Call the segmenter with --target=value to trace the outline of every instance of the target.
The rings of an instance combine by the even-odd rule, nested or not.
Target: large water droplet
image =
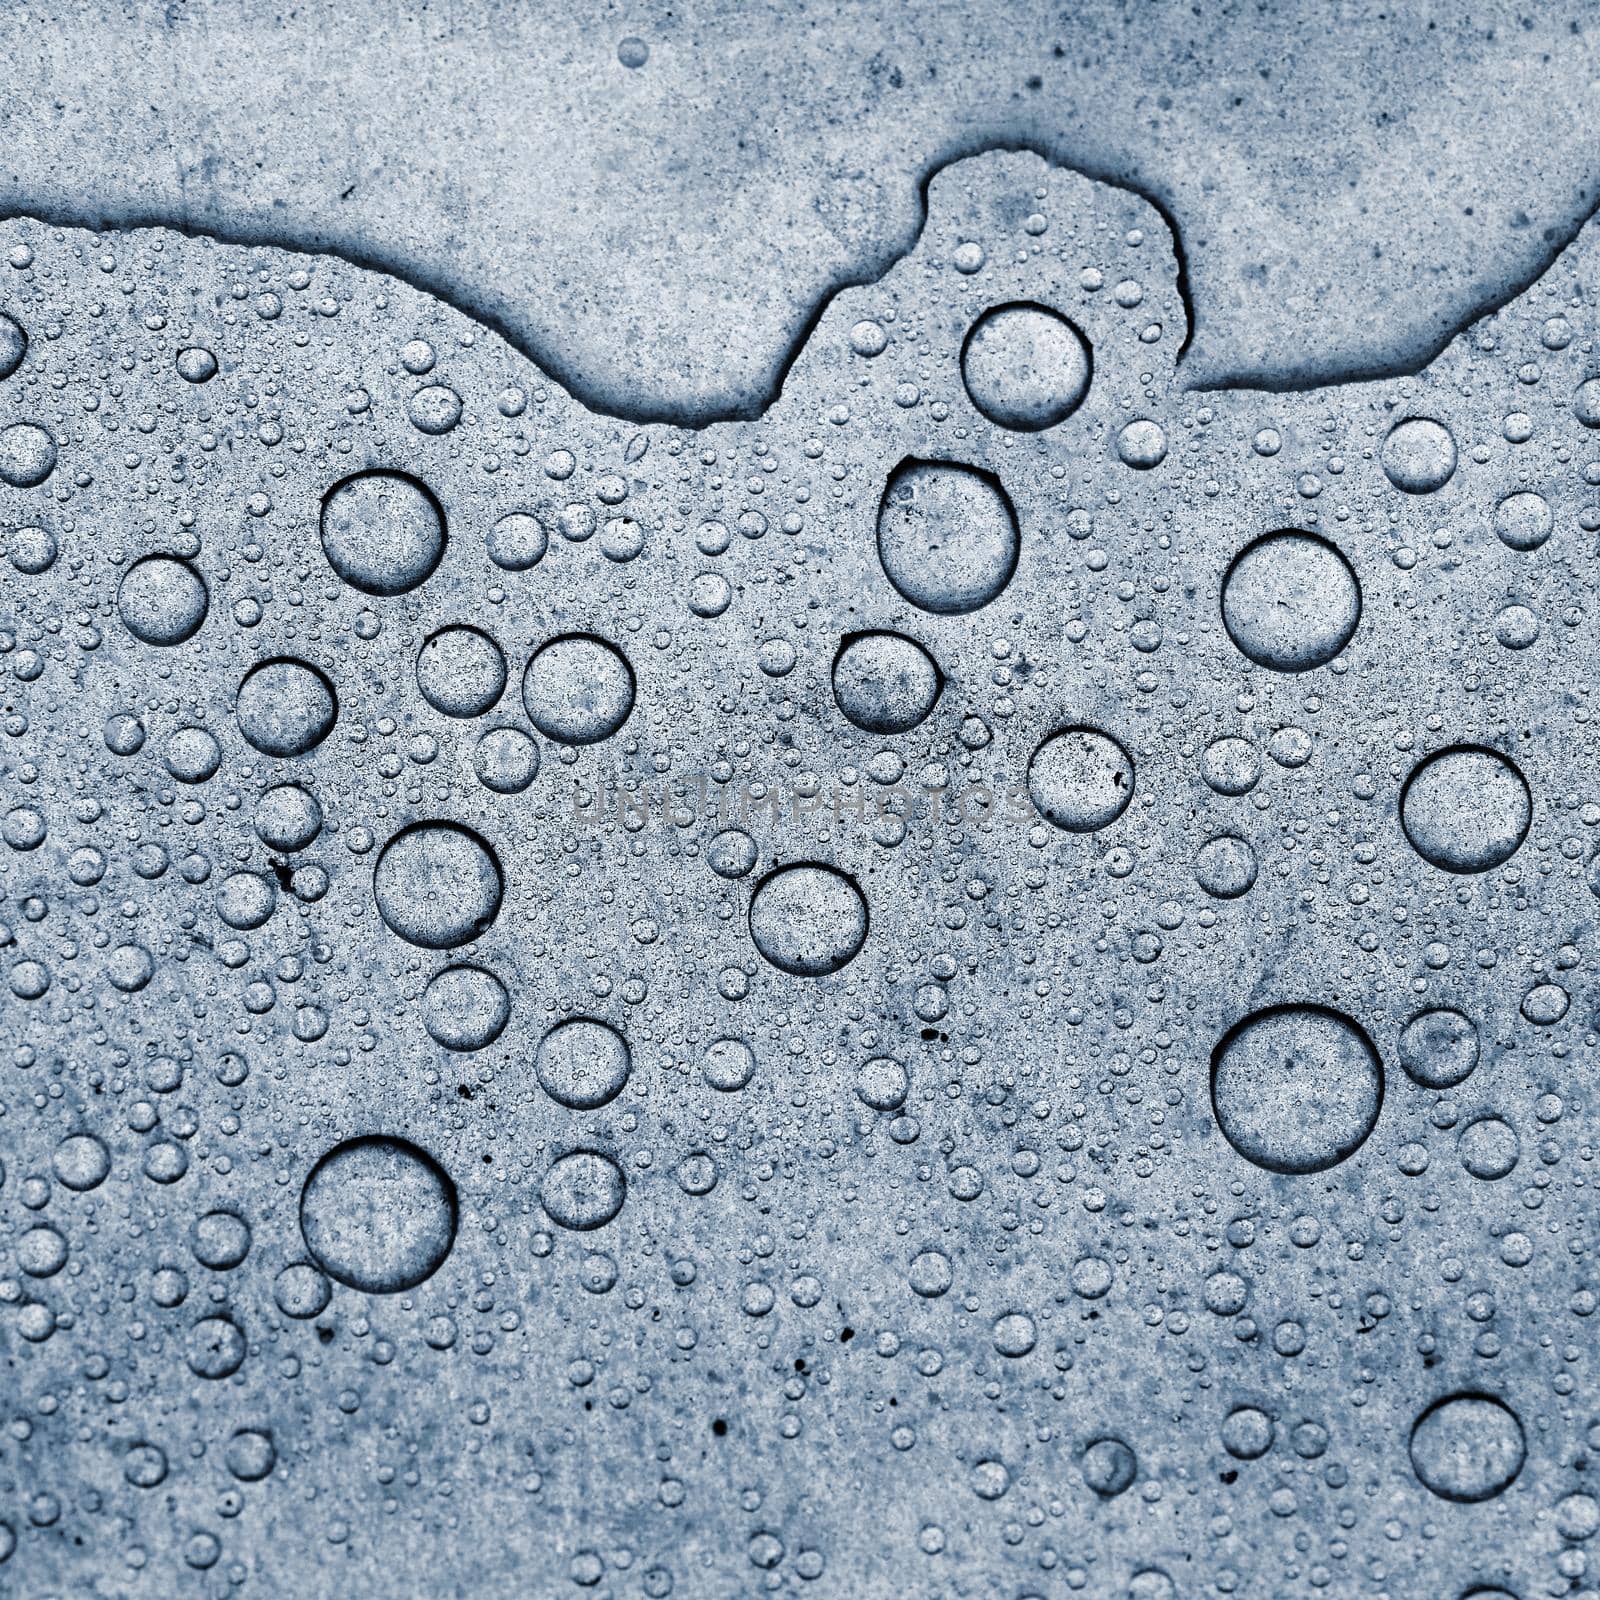
[[[752,898],[749,916],[750,933],[758,951],[778,969],[796,976],[816,977],[836,972],[852,960],[864,944],[868,931],[868,904],[853,881],[832,867],[816,863],[782,867],[763,879]]]
[[[415,823],[394,836],[385,847],[374,870],[373,889],[379,912],[390,929],[408,942],[430,949],[449,948],[479,937],[494,922],[502,900],[503,882],[498,860],[487,842],[470,830],[452,822]]]
[[[306,1180],[300,1201],[300,1223],[306,1246],[320,1266],[337,1281],[367,1293],[396,1293],[422,1283],[441,1266],[453,1244],[458,1220],[455,1186],[439,1164],[419,1147],[396,1137],[364,1137],[339,1144],[319,1161]]]
[[[1376,1123],[1383,1097],[1383,1069],[1368,1037],[1354,1021],[1330,1009],[1312,1005],[1281,1005],[1253,1013],[1230,1030],[1216,1047],[1212,1060],[1212,1102],[1218,1126],[1237,1151],[1253,1164],[1278,1173],[1303,1174],[1321,1171],[1349,1157],[1366,1139]]]
[[[1301,672],[1327,664],[1348,644],[1361,617],[1361,590],[1348,560],[1332,544],[1317,536],[1292,530],[1267,534],[1247,546],[1232,562],[1222,584],[1222,615],[1227,632],[1239,650],[1254,663],[1278,672]]]
[[[1488,871],[1509,859],[1521,845],[1531,823],[1531,795],[1521,772],[1511,761],[1494,750],[1475,746],[1453,746],[1423,758],[1409,776],[1400,796],[1400,817],[1404,831],[1413,848],[1430,864],[1452,873],[1467,874]]]
[[[884,571],[895,589],[912,604],[934,613],[955,614],[973,611],[993,600],[1009,583],[1017,564],[1020,545],[1015,515],[1004,489],[992,474],[967,466],[908,458],[891,473],[880,504],[877,527],[878,550]]]
[[[1075,726],[1056,732],[1039,745],[1028,765],[1028,789],[1034,805],[1045,819],[1060,829],[1072,832],[1094,832],[1109,825],[1127,808],[1134,790],[1134,768],[1127,751],[1109,735],[1091,727]]]
[[[1057,425],[1078,408],[1089,388],[1093,362],[1087,341],[1069,320],[1051,309],[1034,303],[1014,303],[993,308],[976,321],[967,335],[961,357],[963,380],[974,405],[989,420],[1012,430],[1037,431]]]
[[[343,479],[326,494],[321,511],[321,540],[329,563],[340,577],[360,591],[379,596],[394,596],[418,587],[434,572],[444,552],[446,542],[445,515],[430,490],[418,480],[400,472],[374,470]]]
[[[1525,1457],[1525,1434],[1519,1419],[1505,1402],[1488,1394],[1459,1393],[1436,1400],[1413,1425],[1409,1448],[1412,1465],[1418,1479],[1434,1494],[1446,1500],[1472,1504],[1502,1493],[1519,1476]]]

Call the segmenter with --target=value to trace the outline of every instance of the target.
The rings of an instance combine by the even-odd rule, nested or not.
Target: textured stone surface
[[[1591,669],[1600,479],[1595,228],[1414,376],[1299,393],[1197,392],[1176,238],[1146,199],[1023,152],[991,151],[938,170],[905,256],[827,302],[765,413],[696,430],[597,415],[492,330],[428,292],[336,258],[134,227],[97,234],[23,218],[0,227],[0,712],[0,1594],[475,1594],[1249,1597],[1593,1594],[1591,1261],[1597,783]],[[1370,288],[1440,327],[1515,251],[1416,289],[1368,267],[1319,304],[1364,337],[1403,336],[1352,311]],[[643,83],[676,37],[630,18],[586,39],[595,64]],[[684,373],[612,326],[591,350],[670,385]],[[1438,47],[1464,71],[1527,41],[1507,30]],[[332,133],[300,160],[380,159],[373,130]],[[732,383],[755,338],[708,340],[701,374]],[[482,103],[457,86],[410,110],[421,133]],[[975,336],[1005,306],[1033,306],[1020,340]],[[1402,72],[1367,43],[1361,93]],[[1177,14],[1115,59],[1180,38]],[[652,335],[704,300],[684,287]],[[775,268],[759,291],[804,308]],[[429,258],[469,278],[469,248]]]

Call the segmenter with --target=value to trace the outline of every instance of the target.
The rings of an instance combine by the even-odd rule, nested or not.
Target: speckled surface
[[[1592,1392],[1596,784],[1591,695],[1600,466],[1594,227],[1556,254],[1583,176],[1553,118],[1517,203],[1556,219],[1542,264],[1507,250],[1460,270],[1427,266],[1441,218],[1415,203],[1406,259],[1352,271],[1278,330],[1214,292],[1242,258],[1169,227],[1183,212],[1024,151],[991,150],[938,168],[920,230],[858,234],[842,274],[875,280],[809,300],[758,232],[705,212],[726,256],[656,301],[648,338],[607,317],[597,209],[493,280],[520,349],[473,317],[500,156],[449,167],[477,239],[430,255],[423,289],[330,254],[16,217],[0,234],[0,1102],[0,1595],[843,1595],[926,1599],[1590,1595]],[[590,124],[606,74],[663,96],[696,28],[591,18],[569,126]],[[1345,338],[1416,373],[1301,392],[1193,388],[1200,375],[1333,358]],[[391,49],[441,30],[512,77],[523,25],[434,15],[368,39]],[[627,421],[592,409],[528,357],[565,316],[560,374],[641,391]],[[1534,26],[1431,42],[1461,77],[1533,48]],[[291,159],[364,163],[398,191],[416,177],[385,166],[383,117]],[[171,57],[216,95],[220,22],[175,11]],[[1308,202],[1282,226],[1369,250],[1387,223]],[[1355,26],[1353,100],[1398,105],[1400,66]],[[444,83],[417,129],[447,145],[490,101]],[[751,289],[738,334],[695,343],[720,273]],[[749,163],[799,205],[818,169],[781,140]],[[827,62],[889,24],[816,18],[807,59]],[[1183,37],[1154,14],[1107,55],[1121,72]],[[422,199],[403,228],[356,227],[361,260],[420,248]],[[572,163],[521,176],[523,207],[554,206]],[[1127,122],[1146,162],[1194,162],[1163,130]],[[699,406],[739,411],[763,351],[760,415],[685,427]],[[1002,29],[982,47],[924,43],[944,63],[1008,61]],[[81,76],[68,17],[30,37]],[[1509,193],[1486,157],[1474,170],[1480,218]],[[901,147],[857,181],[896,192]],[[248,188],[216,132],[193,147]],[[1432,361],[1407,340],[1462,329]],[[195,95],[159,114],[175,145]],[[78,115],[64,94],[27,138]],[[145,207],[169,179],[147,153]]]

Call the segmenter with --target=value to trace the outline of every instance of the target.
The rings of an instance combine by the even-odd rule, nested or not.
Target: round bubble
[[[298,1320],[306,1320],[320,1315],[331,1300],[331,1285],[325,1274],[317,1267],[307,1262],[295,1262],[283,1268],[274,1281],[274,1302],[284,1314]]]
[[[1362,614],[1361,590],[1353,569],[1340,551],[1320,536],[1294,531],[1267,534],[1247,546],[1231,563],[1222,584],[1222,614],[1226,631],[1237,648],[1254,663],[1274,671],[1292,673],[1310,670],[1332,661],[1350,642]]]
[[[260,663],[247,674],[238,691],[235,709],[240,730],[248,743],[263,754],[284,759],[304,754],[322,742],[333,728],[339,710],[332,684],[318,668],[298,659],[280,658]]]
[[[1233,835],[1221,835],[1206,842],[1196,855],[1194,867],[1195,880],[1206,893],[1220,899],[1234,899],[1246,894],[1255,884],[1259,870],[1256,852],[1246,840]]]
[[[266,1478],[271,1472],[276,1462],[276,1450],[270,1434],[261,1429],[243,1428],[233,1432],[224,1449],[224,1462],[229,1472],[239,1481],[256,1482]]]
[[[448,1050],[467,1053],[484,1048],[498,1038],[510,1017],[510,995],[495,974],[477,966],[461,965],[444,969],[430,981],[423,995],[421,1010],[425,1029],[433,1040]]]
[[[855,1093],[863,1104],[876,1111],[885,1112],[897,1110],[903,1105],[909,1090],[910,1078],[906,1067],[898,1060],[887,1057],[876,1057],[868,1060],[858,1069],[855,1082]]]
[[[1168,440],[1164,429],[1152,419],[1140,418],[1127,423],[1118,433],[1116,443],[1118,458],[1127,466],[1135,470],[1148,471],[1160,465],[1168,453]]]
[[[306,1180],[300,1200],[300,1224],[305,1243],[315,1261],[336,1281],[366,1293],[398,1293],[425,1281],[442,1265],[454,1242],[457,1223],[456,1186],[431,1155],[401,1138],[365,1136],[338,1144],[317,1163]]]
[[[242,1217],[232,1211],[217,1209],[205,1213],[192,1224],[190,1235],[192,1252],[201,1264],[215,1271],[230,1270],[242,1264],[249,1252],[252,1240],[251,1229]]]
[[[185,1345],[185,1358],[190,1369],[196,1376],[214,1381],[226,1378],[237,1372],[242,1365],[246,1354],[246,1343],[242,1332],[230,1317],[220,1315],[203,1318],[190,1329]]]
[[[548,550],[548,534],[542,522],[530,513],[514,512],[501,517],[490,530],[487,541],[488,552],[492,561],[504,570],[523,571],[536,566]]]
[[[754,1052],[744,1040],[736,1038],[719,1038],[709,1044],[702,1055],[701,1068],[702,1077],[713,1088],[723,1092],[735,1092],[745,1087],[754,1075],[756,1064]]]
[[[257,835],[269,848],[284,852],[298,851],[312,843],[321,831],[323,818],[321,806],[314,796],[297,784],[282,784],[267,790],[257,802],[254,821]]]
[[[997,477],[973,467],[907,458],[891,474],[881,499],[877,527],[878,552],[885,574],[897,592],[914,605],[933,613],[956,614],[973,611],[995,599],[1005,589],[1017,567],[1020,544],[1015,512]]]
[[[57,461],[57,446],[49,431],[35,424],[20,421],[0,430],[0,480],[13,487],[23,488],[36,486],[49,477]]]
[[[560,1226],[575,1231],[589,1231],[605,1225],[620,1212],[626,1195],[626,1182],[621,1169],[611,1157],[593,1150],[577,1150],[562,1156],[553,1163],[542,1184],[540,1196],[542,1206],[551,1219]]]
[[[128,631],[141,641],[154,646],[169,647],[186,641],[200,629],[208,613],[209,597],[205,582],[189,563],[168,555],[153,555],[136,562],[124,575],[118,589],[117,605],[120,618]]]
[[[474,769],[479,781],[491,791],[502,794],[520,793],[527,789],[539,772],[540,766],[539,746],[531,737],[515,726],[490,729],[479,739],[474,751]]]
[[[1398,1055],[1403,1069],[1420,1086],[1430,1089],[1449,1088],[1465,1080],[1475,1069],[1479,1060],[1479,1036],[1476,1024],[1460,1012],[1450,1008],[1436,1008],[1421,1012],[1403,1027],[1398,1040]]]
[[[990,421],[1015,431],[1037,431],[1057,425],[1077,409],[1087,392],[1092,374],[1092,356],[1087,340],[1071,322],[1052,309],[1033,303],[1014,303],[992,308],[974,323],[963,344],[961,362],[963,381],[975,407]]]
[[[408,474],[377,469],[340,480],[324,497],[319,529],[324,552],[334,571],[355,589],[380,597],[400,595],[417,587],[431,576],[442,558],[446,543],[445,517],[430,489]]]
[[[1434,419],[1410,418],[1396,424],[1386,438],[1381,455],[1383,470],[1394,485],[1406,493],[1422,494],[1440,489],[1454,473],[1458,461],[1455,441],[1448,429]]]
[[[1039,814],[1056,827],[1071,832],[1093,832],[1108,826],[1126,810],[1134,790],[1134,767],[1128,753],[1112,736],[1088,726],[1072,726],[1053,734],[1039,745],[1029,762],[1027,778],[1030,797]]]
[[[397,833],[384,848],[374,872],[374,897],[382,919],[391,930],[408,942],[429,949],[450,948],[480,937],[496,920],[503,894],[503,880],[497,858],[487,842],[471,830],[451,822],[417,823]]]
[[[1504,648],[1511,650],[1525,650],[1539,638],[1540,622],[1536,612],[1519,602],[1505,606],[1497,613],[1493,624],[1496,640]]]
[[[522,685],[523,706],[536,729],[548,738],[569,745],[590,745],[615,733],[628,718],[635,700],[635,679],[631,665],[619,649],[597,636],[576,634],[554,638],[539,648],[527,664]]]
[[[559,1104],[575,1110],[591,1110],[606,1105],[622,1091],[631,1070],[631,1052],[621,1033],[604,1022],[588,1018],[573,1018],[557,1024],[544,1035],[538,1047],[535,1064],[536,1075],[545,1092]]]
[[[790,975],[812,977],[836,973],[856,956],[866,940],[869,924],[867,903],[854,881],[826,864],[804,864],[779,868],[761,881],[752,898],[749,914],[750,935],[758,951],[769,963]]]
[[[467,625],[452,625],[433,634],[424,644],[416,662],[415,673],[420,693],[431,707],[452,718],[470,718],[488,711],[500,697],[508,680],[505,656],[496,641],[483,631]]]
[[[1410,1457],[1417,1479],[1434,1494],[1451,1502],[1474,1503],[1490,1499],[1507,1489],[1520,1473],[1525,1459],[1525,1434],[1519,1418],[1500,1398],[1488,1394],[1459,1393],[1436,1400],[1415,1422],[1410,1436]]]
[[[1501,1118],[1492,1115],[1479,1117],[1468,1124],[1460,1134],[1457,1143],[1458,1154],[1464,1168],[1473,1177],[1483,1181],[1496,1181],[1509,1175],[1517,1165],[1520,1155],[1520,1140],[1514,1128]]]
[[[1513,550],[1525,552],[1539,548],[1547,541],[1554,527],[1554,517],[1548,502],[1541,494],[1531,491],[1521,491],[1506,496],[1496,506],[1492,520],[1495,533],[1504,544]]]
[[[1228,797],[1239,797],[1251,792],[1261,776],[1261,758],[1256,746],[1247,739],[1229,736],[1212,741],[1202,755],[1200,766],[1202,778],[1213,791]]]
[[[275,882],[264,874],[242,871],[228,875],[217,889],[215,900],[218,916],[227,925],[238,930],[247,931],[263,926],[271,917],[276,905],[277,892]]]
[[[1531,823],[1531,794],[1520,770],[1507,758],[1492,750],[1474,746],[1455,746],[1426,757],[1412,770],[1400,795],[1400,817],[1406,837],[1420,856],[1432,865],[1456,874],[1482,873],[1507,861],[1522,844]]]
[[[856,635],[846,640],[835,660],[831,679],[837,705],[850,722],[867,732],[885,736],[903,733],[917,726],[930,714],[939,696],[943,679],[936,662],[920,644],[897,633],[879,632]]]
[[[1253,1013],[1227,1032],[1212,1054],[1211,1084],[1214,1115],[1225,1137],[1244,1158],[1265,1169],[1287,1175],[1320,1172],[1346,1159],[1365,1141],[1377,1121],[1384,1089],[1382,1066],[1370,1041],[1355,1021],[1327,1008],[1310,1005],[1283,1005]]]

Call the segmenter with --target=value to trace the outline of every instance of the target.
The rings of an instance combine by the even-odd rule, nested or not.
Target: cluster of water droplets
[[[1581,1486],[1600,1420],[1586,1396],[1593,1010],[1583,979],[1600,878],[1589,656],[1600,483],[1600,358],[1581,286],[1588,242],[1417,377],[1300,396],[1186,392],[1177,368],[1187,322],[1170,238],[1144,202],[1020,155],[986,155],[940,173],[917,249],[829,306],[766,417],[691,433],[594,417],[469,320],[385,279],[334,263],[143,232],[101,237],[11,222],[0,300],[1,960],[9,1041],[0,1094],[0,1349],[7,1362],[0,1567],[32,1594],[110,1574],[128,1594],[290,1592],[349,1556],[491,1590],[709,1596],[788,1590],[1039,1595],[1583,1593],[1600,1506]]]

